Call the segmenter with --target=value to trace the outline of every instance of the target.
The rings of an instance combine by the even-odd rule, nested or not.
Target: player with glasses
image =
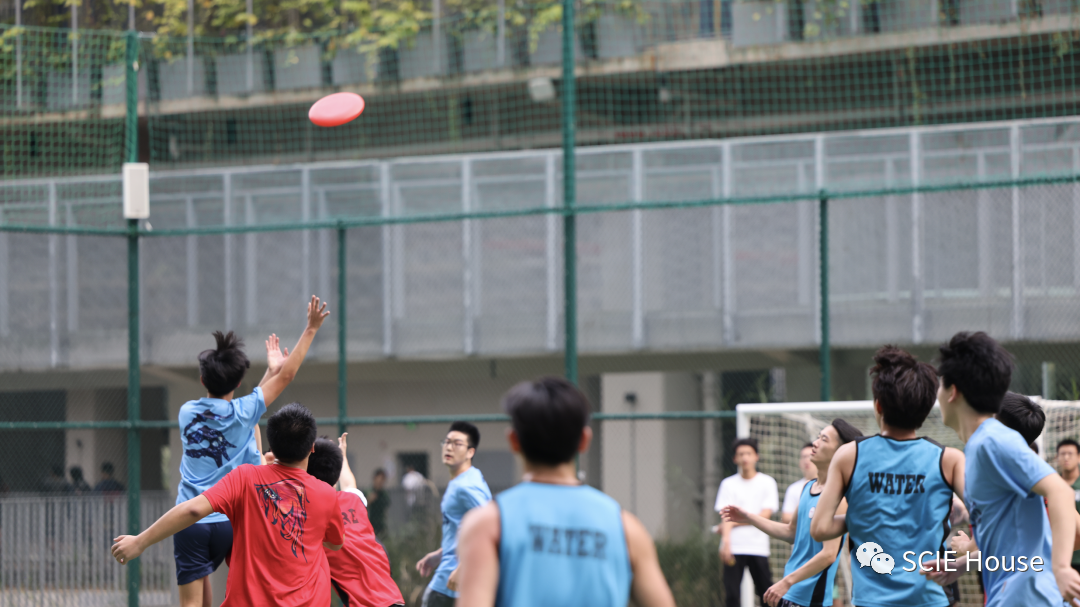
[[[460,420],[451,424],[448,434],[440,443],[443,463],[448,467],[451,479],[442,498],[441,507],[443,520],[441,548],[428,554],[417,563],[416,570],[425,577],[434,571],[434,575],[424,594],[422,607],[452,607],[458,595],[457,588],[458,571],[457,542],[458,528],[464,515],[470,510],[483,505],[493,498],[481,471],[471,465],[481,435],[475,425]]]

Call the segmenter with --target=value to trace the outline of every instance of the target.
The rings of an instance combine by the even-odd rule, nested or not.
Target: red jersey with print
[[[337,493],[337,502],[347,541],[340,551],[327,553],[332,581],[344,607],[387,607],[404,604],[402,594],[392,578],[388,557],[383,547],[377,540],[367,512],[366,501],[357,489],[348,489]]]
[[[215,511],[227,515],[233,527],[233,544],[224,607],[263,607],[271,604],[280,607],[326,607],[330,602],[331,586],[324,542],[336,545],[344,544],[344,528],[336,504],[336,492],[325,483],[316,479],[303,470],[278,464],[259,466],[247,464],[238,467],[204,493]]]

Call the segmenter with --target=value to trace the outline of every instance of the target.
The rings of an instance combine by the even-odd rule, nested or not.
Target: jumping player
[[[390,607],[405,604],[401,593],[391,576],[389,560],[383,547],[378,541],[368,517],[366,498],[356,487],[356,481],[346,458],[347,433],[341,436],[336,444],[325,438],[316,439],[314,451],[308,461],[308,473],[331,486],[340,482],[340,490],[337,494],[337,504],[345,530],[346,542],[340,551],[327,553],[331,582],[344,607]]]
[[[293,380],[313,339],[328,313],[318,298],[313,296],[307,307],[307,326],[290,356],[287,348],[283,356],[276,334],[266,341],[268,368],[258,387],[249,395],[233,398],[250,364],[240,338],[231,331],[226,334],[215,332],[216,348],[199,354],[200,379],[207,390],[207,397],[182,404],[179,415],[183,452],[180,469],[181,475],[176,503],[181,504],[204,492],[241,464],[262,464],[261,433],[256,427],[267,408]],[[206,579],[230,553],[232,544],[232,528],[225,514],[216,512],[176,535],[173,545],[181,607],[210,607],[212,603],[211,584]]]
[[[525,480],[467,515],[461,528],[461,590],[458,607],[626,607],[631,595],[639,607],[675,607],[674,599],[661,571],[652,539],[637,518],[621,509],[613,499],[577,480],[574,457],[586,451],[592,438],[588,400],[575,386],[559,378],[544,378],[515,385],[503,398],[503,408],[511,416],[512,428],[507,434],[512,451],[524,455]]]
[[[944,553],[954,490],[962,493],[964,482],[964,454],[916,434],[934,406],[937,382],[934,368],[895,346],[884,346],[874,356],[875,365],[871,370],[874,407],[881,434],[860,438],[840,448],[834,456],[811,526],[811,535],[816,542],[840,537],[846,529],[850,535],[852,551],[853,604],[859,607],[945,607],[950,603],[943,588],[914,571],[904,571],[902,557],[907,551]],[[883,554],[894,566],[889,574],[879,574],[872,565],[854,567],[855,563],[869,563],[870,552]],[[835,515],[844,496],[849,504],[846,519]]]
[[[268,465],[240,465],[204,493],[174,507],[138,536],[118,536],[111,553],[122,565],[140,556],[147,548],[188,527],[214,512],[226,514],[233,525],[234,538],[224,607],[309,607],[313,605],[328,605],[331,599],[331,583],[324,550],[338,551],[344,542],[344,530],[333,488],[309,475],[306,471],[317,433],[315,419],[307,409],[297,402],[283,407],[268,419],[267,438],[276,460]]]
[[[842,546],[843,537],[818,542],[809,537],[811,520],[818,504],[823,484],[827,479],[828,469],[837,448],[861,436],[860,431],[844,420],[837,418],[822,430],[811,446],[810,462],[816,467],[816,478],[807,482],[799,496],[795,516],[787,523],[773,521],[733,505],[725,507],[721,513],[726,521],[753,526],[772,537],[793,544],[791,555],[785,567],[785,576],[764,593],[764,601],[771,607],[828,607],[832,605],[835,574],[839,563],[838,557]],[[846,512],[847,505],[843,500],[837,510],[838,515]]]
[[[423,607],[453,607],[457,592],[458,559],[457,552],[458,528],[466,512],[490,501],[492,496],[480,470],[472,466],[472,460],[476,452],[480,438],[479,430],[471,423],[458,421],[451,424],[449,431],[442,443],[443,461],[449,469],[451,478],[441,502],[441,509],[443,517],[441,548],[429,554],[416,563],[416,570],[425,577],[434,571],[434,576],[426,590],[423,599]]]
[[[959,332],[940,348],[939,385],[937,395],[945,425],[954,429],[965,444],[966,464],[966,500],[981,558],[1037,557],[1051,564],[1050,569],[1020,571],[1017,567],[991,569],[980,562],[988,607],[1023,605],[1027,607],[1058,607],[1062,599],[1071,604],[1080,594],[1080,575],[1071,566],[1076,527],[1074,496],[1071,488],[1050,466],[1031,450],[1026,439],[993,417],[999,411],[1011,379],[1013,361],[1011,355],[986,333]],[[941,583],[949,583],[967,569],[963,556],[954,566],[958,571],[934,577]]]

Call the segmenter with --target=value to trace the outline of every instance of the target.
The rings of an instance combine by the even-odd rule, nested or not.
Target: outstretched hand
[[[284,348],[283,354],[279,343],[279,339],[275,334],[271,334],[266,341],[268,368],[270,374],[277,374],[283,365],[289,354],[288,347]]]
[[[721,509],[720,513],[723,518],[724,522],[730,522],[738,524],[750,524],[750,519],[748,514],[742,509],[737,506],[729,505]]]
[[[326,309],[328,305],[317,297],[313,295],[307,307],[307,327],[316,330],[320,328],[329,313]]]

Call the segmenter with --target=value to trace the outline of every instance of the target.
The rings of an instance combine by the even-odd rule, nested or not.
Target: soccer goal
[[[798,464],[799,453],[803,446],[812,441],[824,427],[839,417],[854,425],[866,436],[879,433],[872,401],[854,401],[738,404],[736,408],[736,433],[738,438],[754,438],[758,441],[760,457],[758,470],[776,479],[781,496],[786,487],[802,477]],[[1056,443],[1065,438],[1080,438],[1080,401],[1058,401],[1032,397],[1046,412],[1046,423],[1043,433],[1036,442],[1041,456],[1054,465]],[[931,438],[945,446],[963,449],[963,445],[954,431],[943,424],[939,408],[936,404],[917,434]],[[773,539],[770,562],[775,580],[782,578],[784,565],[790,553],[790,545]],[[961,605],[981,605],[981,596],[975,579],[969,575],[961,578]],[[838,583],[845,589],[845,599],[850,602],[851,586],[848,561],[845,557],[837,576]],[[748,576],[743,585],[743,607],[753,607],[752,585],[747,588]]]

